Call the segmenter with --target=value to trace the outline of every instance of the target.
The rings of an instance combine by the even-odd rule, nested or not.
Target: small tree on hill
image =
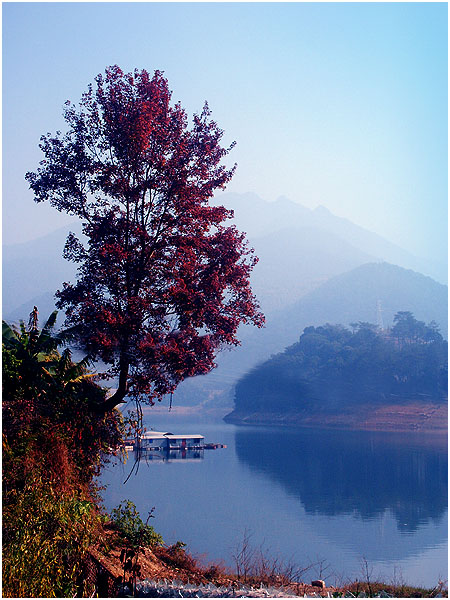
[[[64,135],[42,136],[40,146],[45,156],[37,172],[25,175],[38,203],[47,199],[54,208],[82,218],[86,246],[71,233],[66,241],[65,258],[79,263],[77,283],[68,283],[57,293],[59,307],[66,309],[67,323],[84,349],[94,358],[103,360],[109,367],[105,377],[118,376],[118,390],[104,402],[102,410],[109,411],[127,396],[143,397],[150,403],[175,389],[184,378],[207,372],[213,368],[216,351],[225,344],[238,345],[237,330],[242,321],[262,326],[263,318],[249,284],[249,275],[257,260],[242,234],[224,223],[233,213],[222,207],[212,207],[208,202],[216,190],[223,189],[233,175],[234,167],[228,170],[221,162],[230,150],[220,145],[223,133],[212,119],[206,103],[201,113],[194,116],[192,129],[188,129],[186,113],[179,104],[170,105],[171,95],[167,81],[158,70],[152,77],[144,70],[126,74],[115,65],[96,78],[95,91],[91,85],[83,96],[77,110],[69,101],[63,114],[70,130]]]

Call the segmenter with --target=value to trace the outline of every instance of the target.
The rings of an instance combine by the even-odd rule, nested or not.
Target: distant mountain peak
[[[281,195],[274,202],[268,203],[273,207],[278,210],[279,210],[281,215],[288,215],[292,216],[296,218],[310,218],[311,210],[303,205],[299,202],[294,201],[288,198],[287,196]]]
[[[292,200],[291,200],[287,197],[284,195],[280,195],[275,201],[276,203],[281,204],[293,204]]]
[[[326,207],[323,205],[318,205],[314,210],[313,212],[316,214],[321,215],[330,215],[332,214],[330,210]]]

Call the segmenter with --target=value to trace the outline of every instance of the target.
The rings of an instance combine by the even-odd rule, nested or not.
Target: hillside
[[[367,422],[367,416],[360,411],[361,407],[369,407],[372,414],[379,409],[393,406],[428,405],[433,407],[428,420],[436,408],[447,402],[447,346],[434,323],[426,324],[415,319],[411,313],[401,311],[394,316],[395,325],[388,330],[381,330],[370,324],[361,322],[351,324],[352,331],[339,325],[327,325],[306,327],[298,342],[253,369],[238,381],[235,391],[235,411],[226,418],[232,421],[258,421],[258,414],[265,415],[263,421],[271,420],[267,416],[272,414],[276,422],[285,421],[312,423],[323,421],[337,425],[345,423],[349,414],[357,415],[357,421],[362,418]],[[390,420],[385,411],[381,410],[384,426]],[[404,419],[409,420],[408,411],[403,411]],[[376,419],[372,424],[377,427]]]
[[[316,326],[328,322],[347,326],[354,321],[377,322],[377,305],[381,306],[381,314],[385,328],[391,325],[395,313],[399,310],[411,311],[416,318],[427,323],[433,320],[438,323],[443,337],[447,339],[447,310],[448,292],[447,287],[419,273],[386,263],[369,263],[332,278],[287,308],[267,315],[266,327],[261,330],[242,329],[242,345],[231,352],[224,352],[219,356],[217,369],[206,376],[194,378],[183,383],[174,395],[176,402],[181,404],[197,402],[210,398],[216,403],[220,401],[230,407],[232,403],[232,389],[239,377],[261,362],[297,341],[304,328],[310,325]],[[293,271],[292,278],[297,277]]]
[[[250,243],[254,248],[259,261],[251,275],[252,287],[266,314],[284,308],[297,301],[306,294],[315,289],[332,277],[374,260],[372,256],[334,234],[315,227],[290,227],[259,237],[250,239]]]

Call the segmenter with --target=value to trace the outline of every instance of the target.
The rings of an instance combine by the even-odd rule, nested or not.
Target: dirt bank
[[[446,432],[448,424],[448,405],[415,404],[393,404],[379,407],[367,406],[358,406],[344,412],[334,414],[325,412],[315,413],[255,413],[245,414],[234,411],[225,417],[225,422],[239,424],[280,425],[294,425],[305,427],[373,431],[415,431]]]
[[[271,572],[261,573],[259,578],[249,577],[244,580],[220,564],[205,564],[204,558],[195,558],[183,549],[174,546],[164,546],[141,549],[138,555],[139,574],[138,581],[146,580],[172,582],[179,585],[187,583],[201,585],[210,584],[236,591],[242,588],[244,584],[248,586],[272,588],[279,590],[283,590],[290,595],[302,597],[316,592],[321,596],[327,597],[328,592],[334,592],[336,588],[326,586],[322,588],[303,582],[293,581],[284,573]],[[105,531],[106,543],[91,549],[91,555],[102,567],[110,580],[110,596],[115,597],[123,580],[128,581],[129,576],[124,570],[124,563],[121,559],[121,554],[124,547],[117,539],[112,529],[107,527]],[[278,598],[278,593],[273,595]]]
[[[427,597],[447,597],[448,593],[444,582],[437,582],[436,588],[430,589],[415,588],[402,584],[362,581],[350,581],[337,587],[331,586],[324,581],[301,581],[292,578],[293,573],[281,570],[277,572],[268,562],[268,568],[260,570],[257,577],[239,577],[221,565],[213,564],[205,565],[204,561],[193,557],[183,549],[177,545],[168,547],[163,546],[152,548],[141,549],[138,555],[139,573],[137,579],[141,581],[147,580],[151,585],[167,589],[168,595],[151,595],[138,593],[136,597],[190,597],[197,595],[192,592],[185,595],[183,588],[186,584],[201,586],[213,585],[218,594],[211,597],[352,597],[364,596],[404,598]],[[109,585],[101,587],[95,586],[100,597],[117,597],[120,593],[120,581],[128,580],[121,557],[124,545],[119,543],[113,531],[108,526],[105,531],[106,538],[101,546],[91,550],[91,557],[100,568],[104,585],[105,579],[109,580]]]

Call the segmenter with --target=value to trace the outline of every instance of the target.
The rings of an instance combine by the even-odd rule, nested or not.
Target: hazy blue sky
[[[63,128],[62,107],[66,99],[77,101],[89,82],[108,65],[117,64],[126,71],[140,68],[164,70],[173,91],[173,100],[179,100],[192,115],[207,99],[217,121],[226,133],[226,141],[238,141],[231,160],[238,162],[238,170],[228,191],[241,192],[253,191],[268,201],[284,195],[311,208],[321,204],[419,254],[442,258],[446,252],[447,222],[447,3],[51,3],[3,3],[3,243],[28,240],[57,227],[65,219],[48,207],[34,204],[23,174],[38,167],[40,134]]]

